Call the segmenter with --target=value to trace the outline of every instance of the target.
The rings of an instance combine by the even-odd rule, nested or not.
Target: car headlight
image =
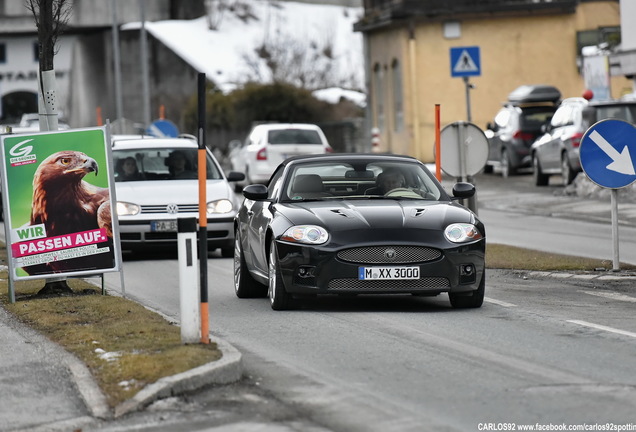
[[[322,244],[328,241],[329,235],[325,229],[319,226],[311,225],[300,225],[291,227],[285,231],[285,233],[281,236],[281,240],[298,243],[313,244]]]
[[[447,239],[451,242],[456,243],[463,243],[475,241],[480,240],[483,236],[477,228],[477,227],[472,224],[466,223],[455,223],[450,225],[445,229],[444,234]]]
[[[140,213],[140,206],[136,204],[125,202],[117,202],[116,207],[117,214],[120,216],[132,216],[136,215]]]
[[[228,213],[233,210],[233,206],[232,202],[226,199],[220,199],[222,200],[212,201],[207,203],[207,214],[215,214]]]

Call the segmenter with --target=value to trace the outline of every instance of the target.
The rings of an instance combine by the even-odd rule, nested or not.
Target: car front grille
[[[141,205],[141,214],[163,214],[168,213],[168,205]],[[177,213],[194,212],[198,212],[199,210],[198,204],[187,204],[183,205],[177,205]]]
[[[428,277],[414,280],[360,280],[351,278],[343,279],[332,279],[328,285],[328,291],[341,292],[396,292],[424,290],[446,290],[450,288],[450,284],[448,278],[438,277]]]
[[[415,263],[432,261],[441,257],[442,253],[440,250],[426,247],[410,246],[377,246],[373,247],[365,247],[353,248],[340,251],[337,255],[339,259],[352,263],[369,264],[396,264]]]

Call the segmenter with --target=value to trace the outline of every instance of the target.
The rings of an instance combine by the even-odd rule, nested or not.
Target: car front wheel
[[[449,293],[449,299],[452,307],[457,309],[470,308],[478,308],[482,306],[484,298],[485,292],[485,269],[481,281],[478,288],[470,294],[455,294]]]
[[[268,295],[271,307],[274,310],[285,310],[291,308],[291,296],[285,291],[278,266],[278,260],[275,242],[273,239],[270,245],[269,258],[269,262],[268,266],[269,270],[269,280]]]

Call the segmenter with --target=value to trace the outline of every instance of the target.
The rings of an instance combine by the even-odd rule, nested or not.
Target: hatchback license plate
[[[416,266],[410,267],[359,267],[358,278],[360,280],[403,280],[420,279],[420,268]]]
[[[164,221],[151,221],[151,232],[177,232],[177,220],[166,220]]]

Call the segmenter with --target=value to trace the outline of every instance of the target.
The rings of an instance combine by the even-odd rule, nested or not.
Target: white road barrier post
[[[198,269],[196,229],[196,218],[178,218],[178,253],[179,271],[180,305],[181,339],[183,344],[194,343],[198,343],[200,339],[200,317],[198,275]]]

